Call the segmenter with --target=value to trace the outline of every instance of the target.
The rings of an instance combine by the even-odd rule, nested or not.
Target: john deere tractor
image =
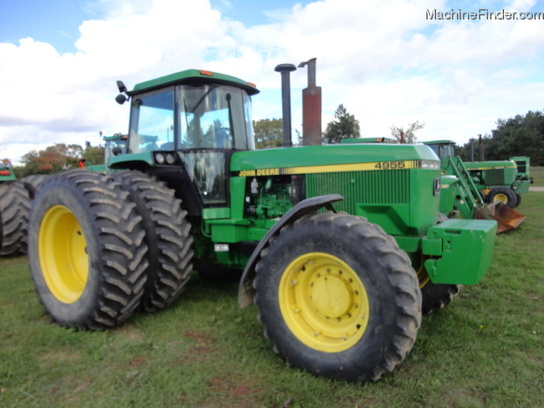
[[[516,228],[527,218],[513,209],[522,200],[516,198],[516,194],[511,188],[516,179],[516,163],[512,161],[488,162],[474,162],[464,163],[460,157],[456,155],[454,150],[455,142],[450,140],[436,140],[423,142],[433,150],[441,160],[442,180],[441,211],[451,217],[455,217],[483,219],[495,219],[498,223],[498,232],[505,232]]]
[[[104,146],[104,164],[84,165],[84,160],[80,161],[80,167],[87,169],[92,171],[105,173],[110,171],[110,169],[107,165],[110,159],[114,154],[114,152],[118,154],[125,153],[126,149],[126,143],[128,136],[120,133],[117,133],[111,136],[103,136]]]
[[[109,175],[81,170],[68,171],[46,181],[33,203],[29,232],[29,256],[33,279],[41,302],[54,320],[63,326],[90,329],[110,328],[126,320],[136,309],[154,313],[174,303],[185,288],[193,267],[221,271],[242,270],[239,288],[239,306],[255,303],[266,336],[289,364],[323,376],[357,382],[378,379],[401,362],[413,346],[423,314],[444,307],[458,291],[458,285],[476,284],[490,268],[497,222],[484,220],[445,220],[439,215],[441,163],[429,147],[422,145],[366,144],[288,147],[255,151],[251,112],[251,97],[259,93],[255,85],[234,77],[209,71],[187,70],[138,84],[130,92],[120,81],[118,102],[131,101],[127,151],[111,158],[109,167],[118,171]]]

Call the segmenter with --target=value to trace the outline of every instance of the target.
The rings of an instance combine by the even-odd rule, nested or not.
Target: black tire
[[[0,183],[0,256],[12,256],[26,253],[26,233],[28,222],[28,216],[30,208],[30,201],[26,190],[21,182],[17,181]]]
[[[193,251],[191,247],[193,239],[190,233],[191,224],[186,220],[187,212],[182,207],[181,201],[174,196],[174,192],[161,182],[143,173],[135,171],[127,171],[114,174],[115,180],[119,182],[124,190],[130,194],[132,201],[136,203],[139,212],[143,219],[143,225],[146,231],[146,240],[149,250],[146,256],[149,265],[146,272],[148,277],[148,281],[141,304],[142,311],[150,312],[158,312],[171,304],[178,298],[188,282],[192,268]]]
[[[458,294],[462,286],[461,285],[447,284],[435,284],[429,281],[427,281],[421,289],[422,297],[422,314],[430,314],[443,308],[451,302]]]
[[[413,346],[421,321],[421,295],[416,274],[406,253],[399,248],[394,239],[386,234],[379,226],[369,223],[363,218],[341,213],[326,212],[302,217],[293,224],[284,226],[262,251],[256,270],[254,285],[256,292],[255,302],[259,309],[259,320],[263,323],[265,336],[271,339],[277,352],[285,358],[288,364],[302,368],[317,375],[359,383],[380,378],[383,373],[390,372],[403,360]],[[333,288],[333,296],[329,295],[328,289]]]
[[[32,175],[24,177],[20,180],[23,184],[26,189],[27,189],[28,193],[30,199],[33,200],[38,190],[41,186],[50,176],[41,174],[43,175]]]
[[[516,193],[516,207],[517,207],[521,204],[522,200],[522,196],[520,194]]]
[[[512,189],[504,187],[498,187],[491,190],[487,197],[487,198],[491,204],[495,201],[500,201],[512,208],[516,208],[517,200],[516,193]]]
[[[137,307],[144,291],[147,263],[145,256],[147,248],[144,242],[145,232],[141,225],[141,218],[126,192],[109,176],[82,170],[72,170],[49,178],[36,195],[30,215],[29,230],[29,258],[32,277],[41,302],[54,321],[64,326],[87,329],[101,329],[111,327],[126,320]]]
[[[424,258],[419,253],[417,260],[417,274],[422,295],[422,314],[430,314],[438,310],[442,309],[452,301],[457,295],[463,285],[443,284],[436,284],[432,283],[424,266]],[[449,219],[440,213],[438,219],[438,223],[446,222]]]

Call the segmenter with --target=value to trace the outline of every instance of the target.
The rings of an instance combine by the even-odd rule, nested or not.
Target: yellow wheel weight
[[[59,204],[50,208],[45,214],[40,225],[38,241],[39,251],[39,259],[43,277],[51,293],[58,301],[69,304],[77,301],[85,291],[89,270],[89,261],[85,236],[79,222],[72,212],[66,207]]]
[[[345,351],[357,343],[363,335],[368,323],[370,308],[367,293],[361,280],[355,271],[347,264],[335,256],[325,253],[316,252],[304,254],[292,261],[285,270],[282,276],[279,287],[279,300],[281,312],[290,330],[301,342],[315,350],[332,353]]]

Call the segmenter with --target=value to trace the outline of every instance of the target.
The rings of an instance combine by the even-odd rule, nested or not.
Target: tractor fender
[[[247,263],[242,275],[239,285],[238,298],[238,306],[241,308],[248,306],[253,303],[253,298],[256,292],[250,284],[255,275],[255,268],[262,250],[273,236],[278,233],[283,226],[293,223],[300,218],[309,214],[315,213],[325,206],[330,211],[336,212],[331,204],[334,202],[344,200],[343,196],[336,194],[326,195],[308,198],[299,202],[280,219],[266,234],[256,247]]]

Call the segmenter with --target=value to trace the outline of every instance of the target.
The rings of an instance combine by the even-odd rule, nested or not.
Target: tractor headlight
[[[166,162],[171,165],[174,164],[176,159],[175,158],[174,154],[170,153],[167,153],[166,156]]]
[[[156,163],[160,165],[165,163],[166,160],[165,157],[163,153],[155,153],[154,157],[156,162]]]
[[[439,169],[440,167],[440,161],[426,160],[421,160],[420,164],[421,168],[426,169]]]

